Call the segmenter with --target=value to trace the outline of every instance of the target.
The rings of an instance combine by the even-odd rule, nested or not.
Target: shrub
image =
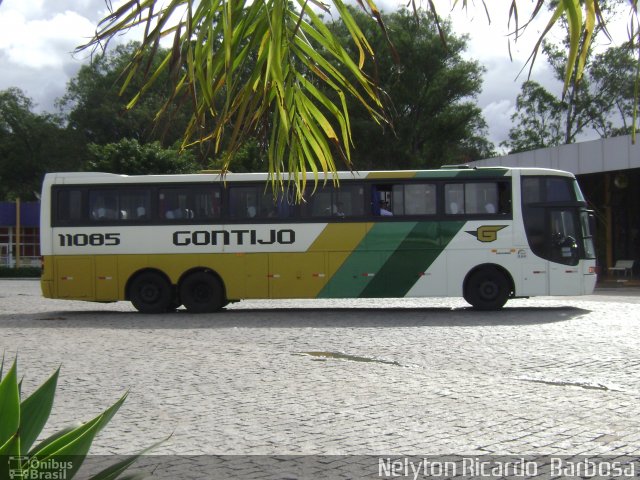
[[[0,278],[39,278],[41,275],[41,268],[37,267],[27,267],[13,268],[1,266],[0,269]]]
[[[112,418],[126,399],[127,393],[103,412],[88,422],[64,429],[45,439],[33,446],[45,425],[52,409],[60,369],[56,370],[51,377],[29,396],[23,400],[17,373],[17,358],[3,379],[4,358],[0,364],[0,479],[27,478],[60,478],[71,479],[78,472],[88,453],[94,438]],[[90,480],[110,480],[118,478],[136,459],[157,444],[135,455],[124,459],[93,476]],[[130,475],[126,478],[142,478],[138,475]]]

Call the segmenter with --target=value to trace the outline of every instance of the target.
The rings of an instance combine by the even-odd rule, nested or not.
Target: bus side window
[[[57,192],[55,208],[55,214],[54,218],[56,223],[62,225],[71,225],[81,223],[87,221],[83,214],[86,210],[86,206],[83,210],[83,199],[82,190],[78,189],[70,189],[66,188],[60,190]]]
[[[308,192],[306,196],[309,200],[302,210],[302,216],[319,217],[332,217],[341,218],[359,216],[364,215],[364,187],[361,185],[342,185],[339,189],[329,185],[319,189],[312,195]]]
[[[372,188],[372,204],[373,214],[377,216],[402,216],[425,215],[434,215],[436,212],[436,185],[429,183],[402,183],[390,185],[377,185]]]
[[[486,212],[486,213],[493,214],[497,213],[497,209],[495,204],[491,202],[487,202],[484,207]]]
[[[216,218],[220,216],[221,202],[221,195],[219,189],[216,187],[209,187],[202,190],[198,190],[194,192],[193,197],[194,218],[197,219],[208,220]]]
[[[497,213],[502,214],[511,214],[511,192],[509,188],[509,184],[506,182],[498,182],[498,209]]]
[[[522,201],[523,205],[527,205],[544,201],[542,194],[541,182],[539,177],[524,177],[522,180]]]
[[[344,185],[339,190],[335,190],[334,195],[334,202],[339,208],[339,216],[344,216],[349,217],[360,216],[364,214],[364,187],[361,185]]]
[[[141,221],[147,219],[147,213],[150,207],[150,192],[146,189],[127,189],[120,192],[119,197],[119,205],[120,219],[129,222]]]
[[[334,216],[338,216],[338,205],[332,201],[332,190],[329,186],[323,189],[318,191],[314,194],[309,196],[308,209],[310,216],[315,217]]]
[[[259,198],[262,192],[259,186],[255,186],[232,186],[229,190],[229,213],[231,218],[238,219],[251,219],[257,217],[259,213]]]
[[[504,182],[492,182],[473,182],[450,184],[445,184],[445,213],[448,215],[458,215],[462,214],[471,215],[489,215],[508,214],[511,210],[508,185]]]
[[[89,203],[92,221],[103,221],[114,220],[118,218],[118,197],[116,191],[106,190],[93,190],[89,192]]]
[[[136,207],[136,219],[147,219],[147,209],[143,206],[140,206]]]
[[[404,201],[404,214],[409,215],[431,215],[436,213],[436,184],[418,183],[420,184],[405,184],[403,189],[404,193],[402,197]],[[399,209],[398,200],[393,210]],[[394,190],[394,200],[397,197]]]
[[[445,184],[445,213],[449,215],[455,215],[464,214],[464,184]]]
[[[498,192],[497,183],[493,182],[479,182],[475,183],[468,183],[464,184],[465,190],[464,194],[465,204],[465,213],[470,214],[493,214],[497,213],[498,197]]]
[[[160,219],[171,220],[189,220],[194,217],[190,199],[192,195],[192,189],[168,187],[159,189],[159,202],[158,206]]]
[[[372,214],[375,216],[389,217],[394,215],[396,208],[395,198],[400,200],[400,206],[402,203],[402,191],[397,189],[397,187],[403,188],[402,186],[383,184],[373,186],[371,193],[371,200]]]

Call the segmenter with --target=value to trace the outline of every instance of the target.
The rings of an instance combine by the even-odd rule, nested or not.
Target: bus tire
[[[202,271],[192,273],[182,280],[179,288],[181,301],[189,313],[208,313],[215,312],[223,308],[227,303],[225,298],[224,291],[221,281],[214,275],[207,272]]]
[[[132,304],[140,313],[163,313],[168,310],[172,302],[172,290],[171,286],[164,276],[155,272],[144,272],[134,278],[129,288],[129,297]]]
[[[477,310],[498,310],[502,308],[508,300],[510,293],[510,284],[505,274],[493,267],[483,267],[471,274],[465,282],[464,291],[464,299]]]

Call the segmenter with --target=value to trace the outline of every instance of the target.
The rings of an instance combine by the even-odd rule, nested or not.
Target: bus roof
[[[73,184],[160,183],[236,182],[250,181],[257,182],[269,180],[269,173],[225,173],[208,171],[204,173],[156,175],[126,175],[97,172],[68,172],[48,173],[45,177],[45,183],[52,184]],[[517,171],[525,175],[555,175],[573,177],[571,173],[559,170],[540,168],[479,167],[453,166],[447,166],[440,169],[428,170],[359,171],[340,171],[335,175],[318,173],[318,179],[322,182],[326,181],[331,182],[335,177],[339,180],[393,180],[423,178],[423,179],[454,178],[458,177],[471,178],[510,176],[512,172]],[[307,181],[314,181],[314,173],[307,173]]]

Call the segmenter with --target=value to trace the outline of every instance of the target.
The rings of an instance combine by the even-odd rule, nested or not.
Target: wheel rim
[[[508,299],[510,291],[509,286],[509,280],[505,274],[498,270],[493,268],[482,268],[472,273],[466,281],[463,292],[464,299],[476,309],[483,310],[496,310],[502,308]]]
[[[198,303],[206,303],[210,301],[213,297],[213,290],[210,285],[209,285],[204,282],[199,282],[193,286],[192,293],[194,301]]]
[[[170,283],[163,277],[159,274],[154,272],[144,272],[134,279],[130,289],[130,299],[135,308],[142,313],[160,313],[166,311],[172,301],[172,293]]]
[[[157,302],[160,297],[160,291],[159,287],[155,284],[151,283],[147,283],[141,287],[140,292],[140,296],[143,301],[150,304]]]
[[[496,298],[499,292],[499,287],[495,282],[491,281],[485,281],[480,284],[479,289],[479,294],[483,300],[492,300]]]
[[[219,280],[211,274],[204,272],[195,272],[180,282],[179,290],[180,300],[187,310],[193,313],[201,313],[214,312],[223,307],[222,303],[224,294]]]

